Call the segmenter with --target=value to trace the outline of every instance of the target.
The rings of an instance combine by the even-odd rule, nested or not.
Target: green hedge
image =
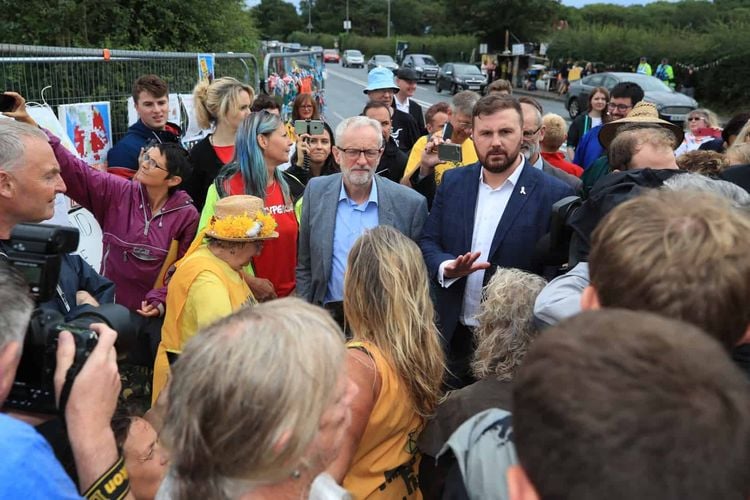
[[[431,54],[440,63],[451,61],[469,61],[473,50],[478,49],[478,40],[472,36],[401,36],[388,38],[382,37],[368,37],[352,34],[342,33],[337,37],[328,34],[295,32],[287,37],[287,41],[299,42],[304,45],[320,45],[326,48],[334,47],[334,40],[338,38],[340,50],[357,49],[368,57],[377,54],[386,54],[395,56],[397,41],[405,41],[409,43],[408,53],[424,53]]]
[[[714,23],[707,32],[674,29],[666,27],[658,31],[646,29],[608,25],[588,26],[563,30],[555,33],[550,40],[548,54],[553,61],[568,59],[603,63],[605,67],[620,70],[633,70],[641,56],[647,56],[654,70],[662,58],[667,57],[675,70],[676,80],[679,85],[689,63],[698,67],[696,82],[696,98],[729,113],[735,110],[750,108],[750,65],[746,64],[750,57],[750,24],[728,24]]]

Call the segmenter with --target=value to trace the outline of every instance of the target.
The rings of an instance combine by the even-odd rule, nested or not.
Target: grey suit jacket
[[[581,179],[562,170],[550,164],[546,160],[542,159],[543,163],[543,172],[556,178],[564,183],[573,189],[577,195],[581,195],[583,188],[583,183]]]
[[[332,265],[334,231],[339,195],[342,183],[342,173],[310,179],[304,193],[298,245],[298,259],[296,271],[296,292],[298,296],[314,304],[322,304],[326,293]],[[378,210],[379,224],[392,226],[414,241],[419,238],[428,214],[426,199],[414,190],[379,176],[374,176],[378,192]]]

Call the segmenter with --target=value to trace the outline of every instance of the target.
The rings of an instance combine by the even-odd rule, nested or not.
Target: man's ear
[[[21,343],[17,341],[10,341],[0,348],[0,402],[4,401],[11,389],[16,374],[16,370],[20,361],[21,351]]]
[[[0,197],[7,198],[12,198],[15,191],[15,188],[12,175],[10,173],[0,169]]]
[[[592,285],[588,285],[583,291],[580,304],[583,311],[592,310],[596,310],[601,309],[601,304],[600,304],[598,295],[595,288]]]
[[[509,500],[539,500],[539,497],[534,487],[531,483],[522,467],[519,465],[513,465],[506,470],[506,478],[508,489],[508,496]]]
[[[541,143],[544,139],[546,131],[546,126],[542,125],[540,128],[539,133],[539,142]]]
[[[341,160],[342,160],[341,156],[341,152],[336,146],[332,146],[332,153],[337,164],[340,165],[342,164]]]

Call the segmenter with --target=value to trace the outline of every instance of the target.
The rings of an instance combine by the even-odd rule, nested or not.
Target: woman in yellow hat
[[[255,299],[246,283],[242,268],[248,264],[252,258],[260,254],[265,240],[277,238],[276,223],[272,216],[265,214],[263,200],[250,194],[225,197],[216,202],[214,214],[207,225],[197,237],[183,259],[176,264],[176,270],[168,285],[166,315],[155,363],[152,398],[154,403],[166,383],[170,363],[182,350],[185,343],[201,329],[218,319],[227,316],[247,303],[255,303]]]

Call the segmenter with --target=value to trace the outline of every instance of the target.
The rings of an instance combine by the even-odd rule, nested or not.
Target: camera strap
[[[90,500],[101,500],[110,499],[119,500],[125,497],[128,493],[130,489],[129,478],[127,471],[124,465],[124,458],[120,456],[112,467],[95,481],[84,494],[84,497]]]
[[[85,361],[85,357],[84,359],[74,361],[74,362],[67,371],[64,383],[61,391],[58,405],[58,409],[64,422],[66,405],[69,398],[72,386]]]

